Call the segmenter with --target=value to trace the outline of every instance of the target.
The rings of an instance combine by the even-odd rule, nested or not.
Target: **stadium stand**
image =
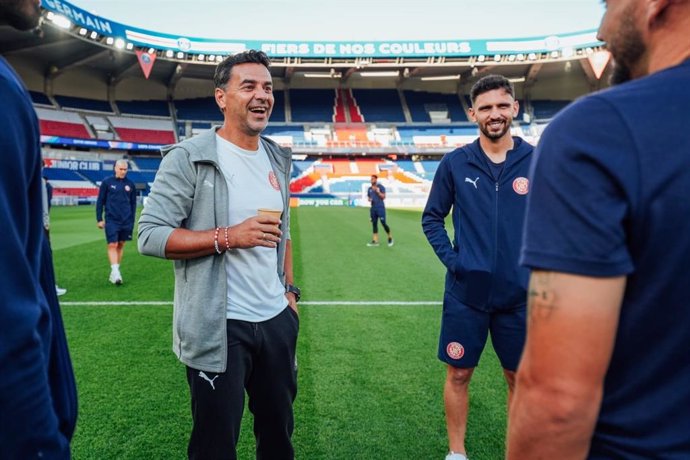
[[[44,168],[44,175],[49,181],[53,188],[53,197],[59,202],[61,197],[74,197],[95,198],[98,194],[98,188],[94,183],[84,176],[77,172],[69,169],[57,168]]]
[[[390,90],[386,89],[374,90],[356,89],[351,92],[362,114],[364,121],[369,122],[386,122],[403,123],[406,121],[400,99],[397,90]]]
[[[113,111],[108,101],[99,100],[76,97],[56,95],[54,98],[61,108],[69,108],[79,110],[95,111],[97,112],[112,113]]]
[[[533,118],[537,121],[546,121],[550,120],[562,109],[570,103],[570,101],[556,100],[533,100],[531,102],[533,113]]]
[[[212,97],[204,97],[202,98],[186,99],[178,100],[174,103],[178,120],[202,121],[223,122],[223,116]]]
[[[155,171],[159,168],[162,157],[133,157],[130,161],[134,163],[139,170],[148,170]]]
[[[274,103],[270,119],[272,123],[282,123],[286,121],[286,117],[285,112],[286,112],[285,103],[285,96],[283,91],[274,90],[273,93],[274,99]]]
[[[169,107],[167,101],[145,100],[139,100],[137,101],[116,101],[116,105],[122,114],[130,114],[144,116],[149,116],[170,117]]]
[[[41,134],[48,136],[55,136],[70,137],[84,139],[93,138],[86,127],[82,118],[77,113],[60,110],[50,109],[39,107],[35,107],[39,119]]]
[[[111,116],[107,117],[122,141],[157,144],[171,144],[176,142],[174,128],[171,119],[164,120],[159,119],[122,117]]]
[[[290,99],[291,119],[294,122],[333,122],[335,111],[335,91],[331,89],[294,89],[289,92]]]
[[[46,95],[42,93],[34,91],[29,91],[30,96],[34,104],[52,106],[52,103]]]
[[[412,122],[427,122],[438,123],[461,122],[468,122],[467,116],[457,94],[434,93],[422,91],[415,91],[405,90],[404,95],[411,114]]]

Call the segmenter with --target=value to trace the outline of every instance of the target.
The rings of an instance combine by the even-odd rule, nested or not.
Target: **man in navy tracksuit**
[[[74,431],[77,414],[76,387],[56,293],[51,251],[44,229],[39,124],[29,96],[19,78],[4,59],[0,58],[0,193],[0,220],[3,224],[3,234],[0,240],[0,384],[0,458],[5,459],[70,459],[69,443]],[[39,4],[31,0],[0,2],[0,25],[8,24],[20,30],[27,30],[36,26],[40,15]]]
[[[533,146],[510,134],[510,126],[519,109],[512,84],[503,76],[489,75],[479,80],[471,90],[472,107],[469,113],[480,129],[480,136],[476,141],[445,155],[438,168],[422,219],[424,233],[439,258],[447,268],[441,332],[438,356],[447,366],[444,396],[449,446],[448,460],[465,460],[466,452],[464,443],[468,408],[468,385],[474,369],[477,365],[490,330],[492,342],[502,365],[511,397],[515,374],[524,342],[528,271],[518,264],[526,199],[529,188],[527,176]],[[454,229],[454,240],[450,240],[443,221],[451,210]]]
[[[108,245],[108,256],[111,267],[109,281],[116,285],[121,285],[123,281],[120,271],[120,264],[122,259],[125,242],[131,240],[136,212],[136,191],[135,184],[127,178],[128,164],[126,160],[118,160],[114,166],[115,175],[105,179],[100,186],[96,209],[97,224],[99,228],[105,229],[106,238]],[[105,222],[103,218],[103,211],[105,207]]]
[[[394,243],[390,228],[386,221],[386,211],[384,202],[386,195],[386,190],[384,186],[378,182],[378,175],[371,175],[371,185],[367,191],[368,200],[371,202],[370,217],[372,224],[373,235],[372,240],[367,246],[379,246],[378,225],[379,219],[388,237],[388,246],[391,247]]]

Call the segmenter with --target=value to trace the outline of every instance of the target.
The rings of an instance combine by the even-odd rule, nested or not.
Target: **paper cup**
[[[260,216],[269,216],[274,217],[280,219],[282,214],[282,210],[269,209],[261,208],[257,210],[257,214]]]

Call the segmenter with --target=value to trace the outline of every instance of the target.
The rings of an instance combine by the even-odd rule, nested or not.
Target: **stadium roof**
[[[434,86],[434,91],[455,92],[488,72],[497,72],[524,82],[526,88],[538,78],[551,78],[572,67],[579,69],[591,88],[597,84],[585,57],[601,47],[594,37],[603,8],[598,0],[496,0],[490,4],[479,0],[428,0],[417,2],[350,0],[346,2],[331,0],[235,0],[231,2],[218,0],[173,1],[166,0],[41,0],[44,11],[43,25],[33,33],[17,31],[7,26],[0,26],[0,54],[8,58],[32,89],[50,94],[79,95],[81,81],[93,88],[96,80],[109,92],[117,87],[118,97],[127,98],[127,89],[118,85],[125,80],[144,80],[137,52],[151,52],[154,60],[149,80],[173,94],[178,86],[192,80],[210,81],[216,62],[229,53],[227,49],[216,52],[194,51],[196,34],[211,38],[197,40],[206,47],[219,37],[233,41],[229,46],[264,48],[273,59],[272,74],[277,88],[324,87],[399,88]],[[54,84],[65,75],[78,84]],[[569,45],[576,40],[585,40],[586,45]],[[507,44],[500,37],[515,41]]]
[[[224,39],[300,41],[399,41],[403,40],[442,41],[520,38],[578,32],[597,29],[603,10],[602,2],[594,0],[496,0],[489,2],[482,0],[377,0],[232,0],[198,0],[192,1],[150,0],[69,0],[72,4],[93,14],[127,25],[156,32],[183,36]],[[57,1],[43,1],[44,5]]]

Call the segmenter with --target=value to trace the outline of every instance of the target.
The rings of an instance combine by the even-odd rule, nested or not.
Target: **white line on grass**
[[[323,306],[438,306],[442,304],[437,301],[303,301],[298,305]],[[171,306],[173,302],[165,301],[64,301],[59,304],[67,306]]]

